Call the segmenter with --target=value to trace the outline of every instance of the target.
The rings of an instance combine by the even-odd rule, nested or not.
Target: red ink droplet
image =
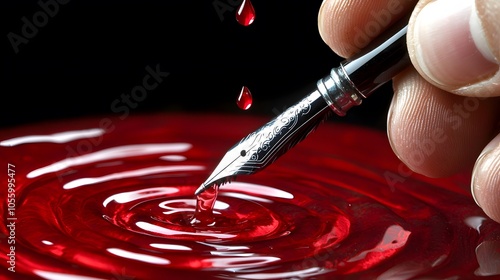
[[[250,0],[243,0],[243,1],[239,7],[236,14],[236,19],[240,24],[244,26],[248,26],[253,23],[253,22],[255,18],[255,11],[253,6]]]
[[[243,86],[237,100],[237,103],[238,107],[244,110],[246,110],[250,108],[252,104],[253,99],[250,91],[246,86]]]

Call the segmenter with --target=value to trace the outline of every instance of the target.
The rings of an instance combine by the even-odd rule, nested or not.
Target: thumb
[[[484,211],[491,218],[500,223],[500,142],[500,134],[492,140],[485,148],[476,162],[472,177],[471,187],[473,197],[476,202]]]
[[[410,21],[408,33],[408,49],[412,62],[419,73],[428,81],[441,89],[462,95],[479,97],[500,96],[500,73],[499,69],[500,51],[500,0],[423,0],[418,3]]]

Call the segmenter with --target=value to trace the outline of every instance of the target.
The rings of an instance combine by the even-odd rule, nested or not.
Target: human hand
[[[412,12],[407,35],[408,49],[413,65],[393,79],[394,95],[389,111],[387,124],[389,141],[396,155],[413,171],[430,177],[445,177],[468,168],[472,171],[471,189],[473,197],[486,214],[496,221],[500,222],[500,115],[500,70],[500,0],[374,0],[370,1],[324,0],[318,15],[319,32],[326,44],[338,55],[347,58],[360,50],[392,23]]]

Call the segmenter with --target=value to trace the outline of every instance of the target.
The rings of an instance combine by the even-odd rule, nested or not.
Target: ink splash
[[[243,0],[236,12],[236,19],[238,23],[244,26],[248,26],[252,24],[254,22],[255,18],[255,10],[250,0]]]
[[[208,226],[214,225],[215,221],[213,214],[214,208],[216,201],[218,193],[219,185],[213,185],[200,194],[196,198],[196,205],[195,212],[191,221],[191,224],[205,225]]]
[[[267,118],[220,115],[159,114],[139,116],[77,119],[0,130],[0,159],[15,166],[15,229],[3,222],[0,227],[0,275],[1,279],[315,279],[480,279],[484,276],[499,275],[500,225],[490,220],[474,202],[468,191],[470,178],[464,175],[438,180],[401,173],[407,170],[394,155],[383,132],[328,122],[265,170],[251,176],[242,176],[218,189],[209,189],[198,201],[193,193],[210,174],[222,155],[247,131],[251,131],[266,122]],[[0,187],[0,195],[5,198],[0,207],[3,217],[9,217],[8,190]],[[7,246],[10,236],[14,236],[15,244]],[[7,270],[13,260],[15,274]]]
[[[247,86],[243,86],[237,99],[237,102],[236,102],[239,108],[243,110],[248,110],[251,106],[253,102],[253,98],[251,93]]]

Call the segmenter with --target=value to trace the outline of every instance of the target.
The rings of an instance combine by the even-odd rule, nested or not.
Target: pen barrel
[[[407,27],[409,16],[407,16],[394,24],[386,31],[378,37],[359,53],[341,63],[340,67],[353,85],[360,93],[365,98],[382,85],[389,81],[411,63],[408,55],[406,39]]]

